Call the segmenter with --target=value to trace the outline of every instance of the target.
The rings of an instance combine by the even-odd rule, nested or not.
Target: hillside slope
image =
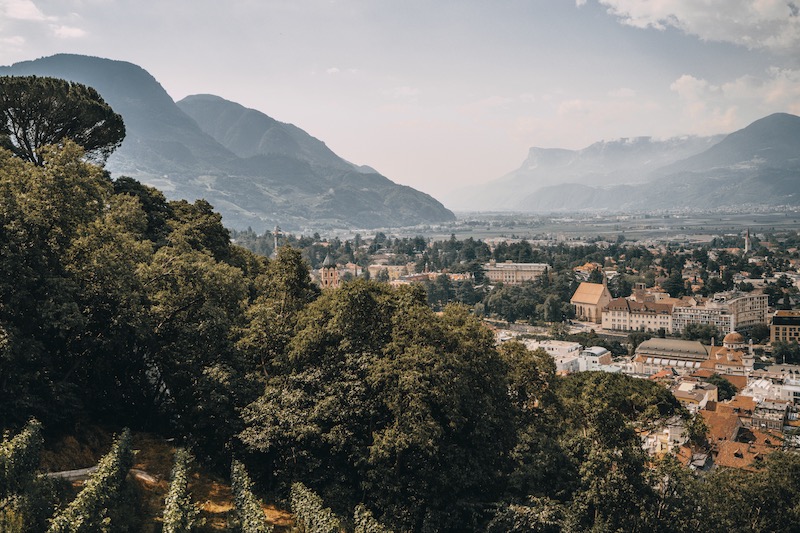
[[[260,232],[279,223],[284,228],[296,230],[336,227],[395,227],[454,220],[454,215],[435,199],[412,188],[396,184],[370,169],[366,172],[346,162],[331,152],[325,145],[294,126],[278,123],[261,113],[250,110],[237,119],[230,120],[231,115],[209,117],[212,108],[201,109],[202,99],[183,102],[206,126],[218,119],[217,126],[208,133],[173,101],[160,84],[142,68],[127,62],[69,54],[61,54],[0,68],[0,75],[37,75],[63,78],[93,86],[125,121],[127,136],[121,147],[108,161],[107,166],[114,176],[127,175],[161,189],[171,199],[206,199],[222,214],[225,225],[237,229],[251,227]],[[244,108],[228,101],[229,108]],[[224,100],[206,96],[212,103]]]
[[[731,134],[702,152],[656,169],[647,174],[648,182],[620,185],[591,185],[575,182],[569,182],[542,188],[526,196],[516,205],[518,209],[535,212],[601,209],[605,210],[700,209],[754,205],[800,205],[800,117],[784,113],[778,113],[763,118]]]

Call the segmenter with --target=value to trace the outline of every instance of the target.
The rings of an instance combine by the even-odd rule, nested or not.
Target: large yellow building
[[[551,269],[550,265],[542,263],[514,263],[510,261],[499,263],[492,261],[484,265],[484,269],[486,277],[490,282],[495,283],[501,282],[508,285],[518,285],[525,281],[532,281],[537,279],[543,275]]]

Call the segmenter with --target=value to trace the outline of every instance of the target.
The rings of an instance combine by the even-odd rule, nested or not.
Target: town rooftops
[[[608,290],[605,285],[596,283],[582,282],[574,294],[571,299],[572,303],[577,302],[589,304],[598,304],[603,296],[604,290]]]
[[[777,310],[773,316],[772,320],[772,324],[778,326],[776,325],[795,326],[800,325],[800,311],[794,310]]]
[[[551,269],[550,265],[545,263],[515,263],[509,260],[502,262],[491,261],[483,266],[486,268],[499,269],[520,270],[541,271],[545,269]]]
[[[593,347],[588,347],[583,350],[582,355],[591,356],[597,356],[599,357],[611,352],[607,349],[599,346],[591,346]]]
[[[671,314],[673,306],[671,303],[651,302],[643,301],[645,302],[629,300],[624,298],[617,298],[608,303],[605,310],[612,311],[627,311],[637,313]]]
[[[639,344],[636,350],[636,354],[645,353],[648,355],[659,355],[667,357],[679,357],[683,359],[688,358],[695,360],[706,360],[709,354],[707,347],[698,341],[674,339],[651,338]]]

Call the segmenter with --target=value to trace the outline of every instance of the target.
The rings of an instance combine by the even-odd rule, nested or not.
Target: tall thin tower
[[[749,228],[747,228],[745,237],[744,250],[744,254],[746,255],[749,253],[750,249],[750,235]]]
[[[278,225],[276,225],[273,233],[274,237],[274,240],[273,251],[271,255],[271,259],[277,257],[278,251],[278,239],[280,234],[281,236],[281,231]]]

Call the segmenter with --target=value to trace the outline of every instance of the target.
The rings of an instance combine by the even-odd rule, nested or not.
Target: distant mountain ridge
[[[462,190],[452,203],[457,208],[476,209],[475,199],[481,198],[485,209],[512,210],[526,210],[523,199],[540,189],[566,183],[595,187],[646,182],[649,174],[661,167],[702,152],[721,140],[724,136],[710,137],[685,136],[664,140],[657,140],[650,137],[637,137],[597,142],[581,150],[574,150],[555,148],[531,148],[526,159],[519,168],[494,181],[478,187]]]
[[[643,183],[601,187],[566,183],[542,188],[526,196],[515,207],[521,210],[534,212],[601,209],[606,210],[648,210],[701,209],[750,205],[800,205],[800,117],[784,113],[776,113],[758,120],[748,126],[725,137],[705,151],[654,170],[647,175],[647,181]]]
[[[425,193],[394,183],[367,166],[356,166],[338,157],[322,142],[295,126],[279,122],[262,113],[212,95],[188,96],[177,105],[154,77],[140,67],[127,62],[69,54],[61,54],[0,68],[0,75],[34,75],[64,78],[94,87],[125,121],[128,136],[106,166],[113,175],[127,175],[160,189],[170,198],[206,198],[223,216],[223,222],[231,228],[242,229],[251,226],[259,232],[278,224],[287,229],[346,227],[364,228],[405,226],[454,220],[454,215],[439,202]]]
[[[688,136],[660,141],[644,137],[596,143],[582,150],[531,148],[521,167],[501,178],[480,187],[462,191],[461,196],[451,204],[460,209],[476,208],[474,199],[480,198],[484,209],[542,212],[589,210],[701,209],[732,206],[800,204],[800,117],[784,113],[777,113],[763,118],[732,134],[709,137]]]

